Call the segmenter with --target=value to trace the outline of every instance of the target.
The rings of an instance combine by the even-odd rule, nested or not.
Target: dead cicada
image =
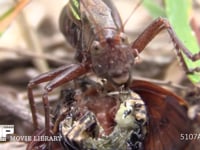
[[[59,124],[58,130],[62,137],[62,144],[64,148],[72,150],[111,150],[115,149],[120,150],[152,150],[158,147],[161,149],[167,149],[171,150],[174,149],[181,150],[189,144],[189,141],[180,141],[180,133],[192,133],[191,121],[187,116],[187,104],[184,100],[172,93],[160,87],[148,82],[140,81],[134,81],[129,90],[102,92],[97,88],[91,87],[84,91],[78,90],[74,90],[74,95],[71,97],[65,96],[65,109],[62,109],[62,114],[66,115]],[[64,91],[67,93],[70,91]]]

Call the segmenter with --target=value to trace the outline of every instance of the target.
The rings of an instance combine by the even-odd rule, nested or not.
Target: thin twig
[[[28,23],[23,13],[23,10],[20,15],[18,17],[21,28],[21,31],[25,40],[27,44],[30,49],[35,50],[33,51],[39,55],[43,54],[43,49],[41,44],[38,38],[37,32],[33,30],[35,29],[33,28],[29,25],[28,24]],[[47,72],[49,70],[47,62],[45,60],[39,59],[41,60],[34,60],[34,63],[38,70],[39,68],[40,72]]]
[[[71,62],[71,61],[69,62],[56,57],[53,57],[47,54],[39,54],[35,53],[30,50],[26,49],[21,50],[12,48],[0,47],[0,51],[3,51],[15,53],[21,56],[29,57],[32,58],[36,58],[48,60],[55,62],[57,62],[61,64],[66,64]]]

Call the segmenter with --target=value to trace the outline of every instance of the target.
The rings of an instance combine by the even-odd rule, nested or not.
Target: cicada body
[[[146,135],[147,116],[145,107],[142,102],[142,105],[138,105],[140,100],[143,102],[137,94],[131,91],[123,92],[116,95],[108,94],[109,95],[99,94],[94,88],[86,94],[84,93],[80,95],[79,94],[75,96],[75,105],[69,107],[73,108],[68,114],[64,120],[60,124],[60,131],[63,137],[63,146],[73,149],[83,149],[81,150],[94,149],[98,150],[102,149],[106,150],[115,149],[121,150],[128,149],[141,149],[143,146],[144,139]],[[138,110],[142,107],[142,111]]]
[[[156,149],[163,150],[167,149],[172,150],[174,149],[181,150],[187,147],[191,143],[180,139],[180,134],[187,134],[193,132],[192,122],[187,115],[188,104],[184,100],[171,92],[148,82],[142,81],[133,81],[129,90],[121,91],[111,91],[106,94],[98,91],[94,87],[82,93],[78,92],[74,97],[74,104],[71,103],[70,108],[72,108],[60,124],[59,131],[62,134],[64,147],[75,150],[86,150],[90,149],[95,150],[111,150],[115,149],[122,150],[147,150]]]

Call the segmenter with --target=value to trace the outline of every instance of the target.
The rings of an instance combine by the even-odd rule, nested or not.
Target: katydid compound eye
[[[128,38],[126,34],[122,32],[120,34],[120,38],[121,42],[126,44],[127,42],[128,44]]]
[[[92,45],[91,46],[91,52],[95,54],[97,54],[101,51],[102,47],[101,48],[100,42],[97,41],[93,41]]]

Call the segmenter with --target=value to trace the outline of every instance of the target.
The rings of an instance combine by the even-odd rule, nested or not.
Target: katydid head
[[[87,42],[88,49],[89,55],[91,59],[91,64],[92,68],[97,75],[110,81],[116,85],[121,85],[126,84],[130,81],[131,77],[131,72],[134,62],[134,57],[132,48],[128,41],[127,37],[124,32],[124,27],[127,21],[123,25],[118,15],[113,13],[115,12],[110,8],[115,8],[110,2],[94,0],[93,1],[87,0],[89,1],[81,1],[82,15],[83,18],[87,19],[87,22],[82,21],[83,27],[85,30],[84,38]],[[89,24],[89,33],[87,28],[85,27]],[[91,35],[87,35],[91,32]]]
[[[131,50],[132,50],[129,43],[128,42],[127,36],[122,32],[118,34],[117,34],[113,37],[107,37],[102,40],[98,41],[94,40],[91,45],[90,50],[90,54],[92,63],[92,67],[95,73],[101,77],[105,78],[113,83],[117,85],[120,85],[125,84],[129,82],[131,78],[131,72],[134,62],[134,58],[133,54]]]

